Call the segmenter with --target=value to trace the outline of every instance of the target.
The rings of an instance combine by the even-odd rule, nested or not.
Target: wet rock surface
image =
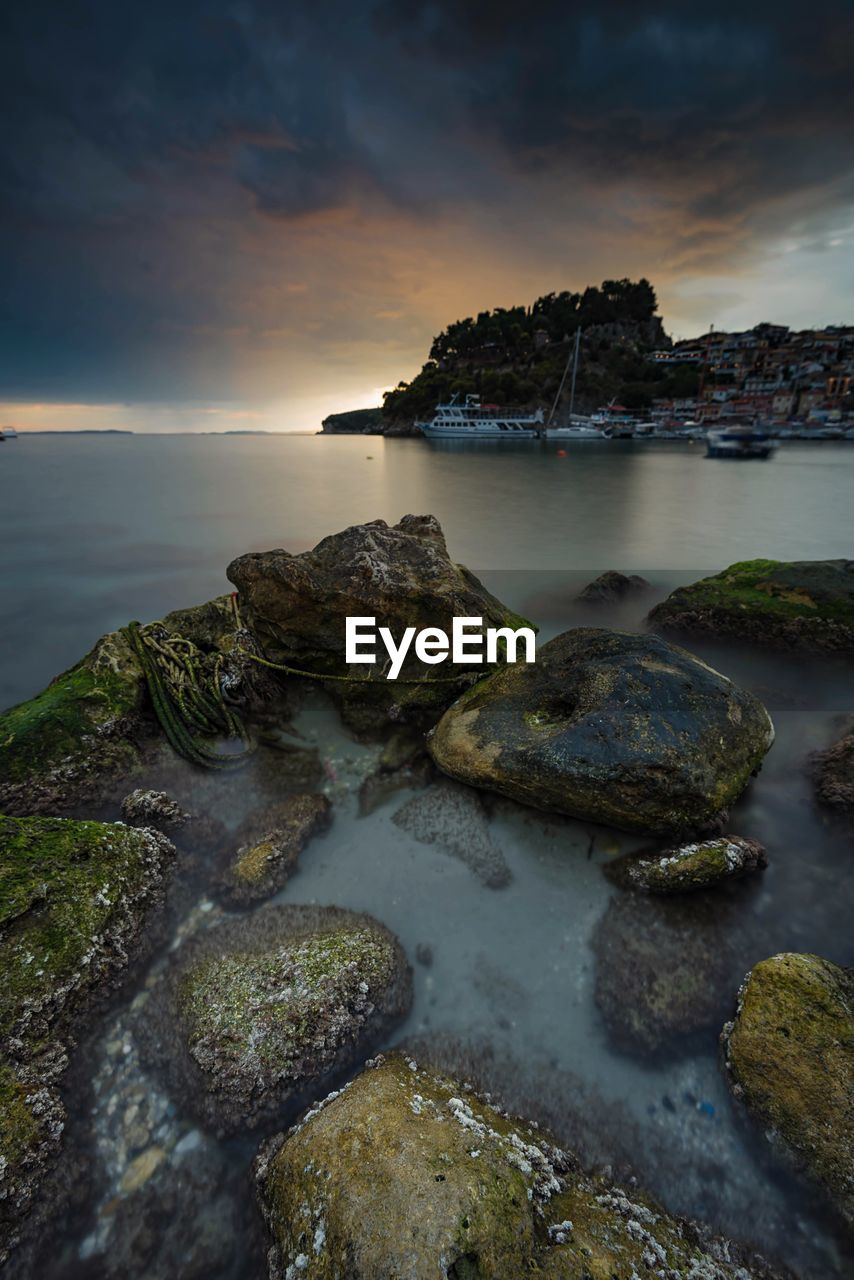
[[[251,1128],[317,1094],[331,1077],[363,1060],[411,1007],[412,974],[399,942],[383,925],[366,915],[333,907],[289,906],[265,908],[248,920],[240,918],[211,929],[185,944],[152,1002],[151,1039],[145,1051],[156,1061],[173,1027],[180,1043],[179,1052],[160,1062],[174,1088],[201,1121],[220,1132]]]
[[[815,955],[784,953],[758,963],[749,973],[739,993],[735,1019],[725,1025],[721,1038],[726,1068],[735,1098],[744,1104],[780,1156],[808,1174],[825,1192],[849,1228],[854,1228],[854,970],[839,967]]]
[[[835,560],[785,562],[764,559],[735,563],[722,572],[677,590],[649,613],[649,622],[657,630],[725,637],[773,647],[849,653],[854,651],[854,560]]]
[[[520,619],[489,594],[473,574],[450,560],[440,525],[433,516],[406,516],[393,528],[380,520],[352,527],[324,539],[313,550],[295,556],[282,549],[240,556],[228,566],[228,577],[238,589],[241,612],[269,659],[323,675],[355,675],[353,682],[328,682],[327,689],[339,704],[344,720],[360,731],[386,726],[389,718],[416,722],[434,719],[471,676],[471,667],[453,667],[450,662],[426,667],[412,654],[405,663],[399,681],[385,681],[380,650],[377,666],[348,670],[345,663],[345,617],[374,617],[398,638],[405,627],[440,627],[449,634],[454,616],[482,617],[484,626],[522,625]],[[455,675],[461,677],[462,685],[447,682]]]
[[[741,836],[728,835],[709,840],[690,843],[661,851],[631,855],[607,866],[608,874],[619,883],[658,894],[678,894],[708,888],[725,881],[736,879],[767,866],[767,853],[759,842]]]
[[[17,1243],[28,1212],[36,1205],[39,1185],[58,1150],[66,1116],[57,1089],[68,1062],[68,1045],[78,1031],[81,1012],[121,977],[131,954],[142,950],[154,939],[143,934],[144,918],[161,899],[175,848],[159,833],[94,822],[74,822],[61,819],[0,817],[0,1065],[0,1258]]]
[[[224,878],[223,895],[231,905],[243,905],[264,900],[282,889],[295,868],[300,854],[312,838],[328,829],[332,820],[332,806],[325,795],[308,793],[291,796],[277,806],[276,825],[254,842],[242,846]]]
[[[409,800],[394,814],[393,821],[401,829],[421,843],[436,846],[465,863],[484,884],[491,888],[502,888],[511,882],[512,875],[501,851],[491,838],[487,816],[478,795],[468,788],[443,780]]]
[[[460,1280],[504,1280],[534,1273],[560,1280],[586,1276],[630,1280],[655,1268],[675,1280],[755,1280],[772,1275],[762,1263],[750,1268],[727,1241],[701,1240],[692,1226],[671,1217],[639,1193],[584,1174],[574,1158],[556,1147],[547,1134],[498,1112],[459,1081],[419,1068],[415,1060],[395,1053],[372,1064],[365,1072],[311,1111],[292,1131],[265,1144],[256,1162],[260,1201],[274,1243],[268,1259],[273,1280],[304,1274],[322,1280],[345,1274],[355,1280],[372,1280],[379,1276],[445,1276]]]
[[[854,814],[854,730],[851,730],[830,747],[814,756],[811,762],[811,769],[814,782],[816,797],[821,804],[842,814]]]
[[[577,596],[579,602],[590,604],[611,604],[651,589],[651,584],[642,576],[634,574],[628,575],[612,569],[600,575],[585,586]]]
[[[737,907],[715,894],[693,894],[686,897],[661,898],[635,893],[623,893],[611,900],[592,937],[592,947],[595,959],[595,1001],[613,1044],[624,1053],[650,1058],[695,1050],[704,1037],[710,1043],[744,971],[763,944],[752,940]]]
[[[434,760],[447,774],[471,785],[493,789],[524,803],[629,830],[659,833],[691,831],[714,825],[747,785],[773,740],[773,727],[762,704],[691,654],[659,638],[593,628],[579,628],[560,635],[540,649],[537,662],[506,667],[461,696],[445,714],[427,741]]]

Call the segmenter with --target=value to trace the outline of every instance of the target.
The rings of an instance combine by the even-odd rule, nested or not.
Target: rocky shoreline
[[[758,697],[657,633],[665,630],[842,654],[854,647],[854,562],[748,562],[677,592],[650,612],[651,634],[578,627],[542,645],[536,662],[469,670],[407,663],[404,683],[347,677],[343,617],[374,614],[392,627],[448,627],[453,616],[478,616],[498,627],[525,623],[451,558],[435,518],[406,516],[393,528],[378,520],[331,536],[301,556],[281,550],[241,556],[227,570],[237,594],[168,615],[149,635],[170,657],[160,689],[124,632],[112,633],[36,698],[0,714],[0,1140],[0,1262],[31,1243],[52,1213],[51,1174],[65,1158],[68,1065],[88,1021],[162,941],[168,888],[177,904],[188,874],[221,904],[167,953],[136,1015],[141,1053],[165,1097],[196,1118],[201,1133],[264,1139],[256,1164],[260,1203],[270,1234],[269,1275],[286,1279],[399,1275],[512,1280],[533,1270],[547,1276],[740,1280],[783,1274],[749,1253],[665,1212],[639,1190],[587,1172],[543,1132],[497,1110],[465,1082],[408,1056],[371,1057],[396,1037],[412,1005],[412,967],[400,942],[381,920],[333,905],[257,905],[284,893],[304,848],[321,842],[334,819],[336,782],[291,727],[310,671],[352,734],[376,745],[376,764],[358,790],[363,814],[402,790],[394,825],[413,840],[451,855],[489,890],[506,889],[514,876],[488,829],[488,808],[506,802],[658,840],[607,867],[615,892],[593,938],[597,1005],[615,1045],[639,1058],[677,1052],[679,1043],[723,1033],[725,1072],[738,1104],[850,1229],[854,1028],[851,974],[815,956],[786,953],[756,963],[736,928],[722,933],[721,919],[757,888],[769,854],[728,826],[729,815],[775,741],[770,717]],[[173,758],[168,717],[187,707],[191,684],[200,701],[215,699],[257,750],[256,803],[237,831],[217,817],[218,774]],[[817,803],[844,814],[854,789],[849,738],[811,764]],[[128,1194],[143,1186],[164,1158],[152,1140],[138,1149]],[[193,803],[157,784],[160,775],[184,780]],[[175,666],[174,652],[194,655],[187,676]]]

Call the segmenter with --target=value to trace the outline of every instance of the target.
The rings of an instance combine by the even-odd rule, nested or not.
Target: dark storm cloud
[[[839,206],[852,195],[854,11],[849,3],[640,4],[611,2],[510,4],[505,0],[284,4],[247,0],[232,4],[156,1],[133,7],[83,0],[47,3],[7,3],[0,36],[0,394],[135,397],[202,394],[204,386],[227,393],[235,298],[261,284],[243,240],[256,219],[279,221],[283,234],[309,219],[347,213],[369,223],[403,217],[416,244],[419,224],[432,226],[448,214],[469,219],[475,236],[482,218],[504,209],[518,221],[540,187],[531,215],[547,223],[607,199],[616,184],[634,184],[640,200],[665,202],[690,254],[726,250],[730,230],[774,225],[776,203],[802,195],[805,208]]]

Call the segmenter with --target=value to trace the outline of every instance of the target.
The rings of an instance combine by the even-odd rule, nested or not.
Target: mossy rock
[[[163,885],[175,848],[160,833],[113,824],[37,817],[0,817],[0,1004],[0,1049],[14,1044],[16,1057],[37,1044],[98,983],[125,967],[129,950],[138,939],[146,911],[160,900]]]
[[[534,1127],[501,1114],[458,1081],[420,1068],[413,1060],[392,1053],[312,1110],[291,1132],[267,1142],[255,1163],[260,1201],[274,1243],[268,1258],[272,1280],[401,1277],[417,1280],[516,1280],[534,1274],[558,1280],[635,1280],[653,1265],[673,1280],[750,1280],[764,1273],[738,1269],[732,1245],[706,1251],[694,1230],[638,1195],[585,1175],[574,1160]]]
[[[177,1084],[202,1121],[221,1131],[253,1127],[316,1096],[336,1074],[361,1062],[408,1011],[412,1000],[412,973],[396,936],[369,916],[332,907],[286,906],[270,908],[212,929],[182,948],[161,995],[165,1014],[178,1033],[181,1050],[170,1065]]]
[[[854,560],[834,560],[785,562],[761,559],[735,563],[722,572],[678,589],[649,613],[649,622],[656,630],[724,637],[775,647],[834,652],[854,652]]]
[[[472,676],[471,665],[454,667],[450,661],[425,667],[410,650],[398,681],[383,678],[383,649],[379,647],[376,665],[347,668],[345,661],[345,621],[348,616],[374,617],[399,639],[405,627],[438,627],[449,633],[455,616],[482,617],[484,627],[530,626],[490,594],[470,571],[450,560],[440,525],[433,516],[408,516],[391,528],[383,519],[355,526],[324,539],[312,550],[295,556],[281,549],[241,556],[230,564],[226,574],[238,590],[241,613],[269,659],[324,676],[353,676],[351,681],[327,680],[326,687],[348,725],[360,732],[375,732],[393,722],[432,723]],[[461,683],[447,682],[456,675]]]
[[[434,763],[451,776],[470,785],[492,789],[533,806],[632,831],[687,833],[715,826],[746,786],[773,741],[773,726],[761,702],[692,655],[660,638],[595,628],[579,628],[562,634],[541,648],[536,662],[509,665],[476,685],[451,705],[427,741]]]
[[[750,972],[739,993],[736,1019],[724,1027],[722,1042],[729,1079],[735,1095],[754,1117],[778,1153],[819,1183],[849,1227],[854,1227],[854,970],[843,969],[813,954],[784,953],[758,963]]]
[[[20,1071],[0,1057],[0,1266],[18,1243],[25,1218],[31,1207],[46,1167],[58,1152],[65,1119],[65,1112],[56,1089],[44,1083],[28,1081]]]
[[[58,1150],[64,1114],[55,1085],[66,1065],[68,1045],[79,1033],[83,1008],[117,980],[127,965],[130,953],[148,944],[143,928],[145,914],[158,902],[175,850],[161,834],[117,824],[0,816],[0,1067],[0,1257],[16,1243],[47,1166]]]
[[[82,660],[52,681],[39,695],[0,713],[0,812],[20,815],[70,812],[93,798],[101,799],[105,788],[115,780],[130,774],[140,761],[140,748],[159,731],[150,706],[144,676],[134,653],[121,631],[104,635]],[[227,649],[235,634],[235,619],[228,596],[168,615],[163,624],[206,649]]]
[[[648,892],[667,895],[696,891],[738,878],[767,866],[766,850],[756,841],[738,836],[726,835],[704,841],[694,842],[658,852],[629,855],[607,866],[608,875],[617,881]]]
[[[239,905],[260,901],[277,893],[282,889],[296,866],[300,853],[315,836],[327,830],[332,821],[332,807],[327,797],[321,794],[304,793],[291,796],[278,804],[276,825],[256,840],[242,847],[224,876],[223,893],[228,902]]]

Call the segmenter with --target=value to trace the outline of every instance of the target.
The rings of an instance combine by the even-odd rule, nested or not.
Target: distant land
[[[330,415],[322,421],[323,434],[418,435],[417,421],[431,418],[437,404],[454,395],[478,394],[483,402],[554,413],[558,423],[568,415],[570,378],[560,387],[580,328],[581,336],[573,412],[585,415],[613,401],[636,415],[666,423],[698,419],[706,423],[742,421],[807,422],[814,425],[854,423],[854,326],[836,325],[794,332],[784,325],[761,323],[743,332],[714,331],[675,343],[663,328],[654,288],[648,280],[619,279],[574,292],[549,293],[526,305],[494,309],[450,324],[433,340],[427,360],[417,375],[385,394],[382,406]]]
[[[119,435],[130,435],[135,433],[128,429],[103,428],[81,429],[42,429],[20,428],[18,434],[23,435],[39,434],[37,435],[52,434],[65,436],[82,434],[89,435],[100,435],[104,434]]]

